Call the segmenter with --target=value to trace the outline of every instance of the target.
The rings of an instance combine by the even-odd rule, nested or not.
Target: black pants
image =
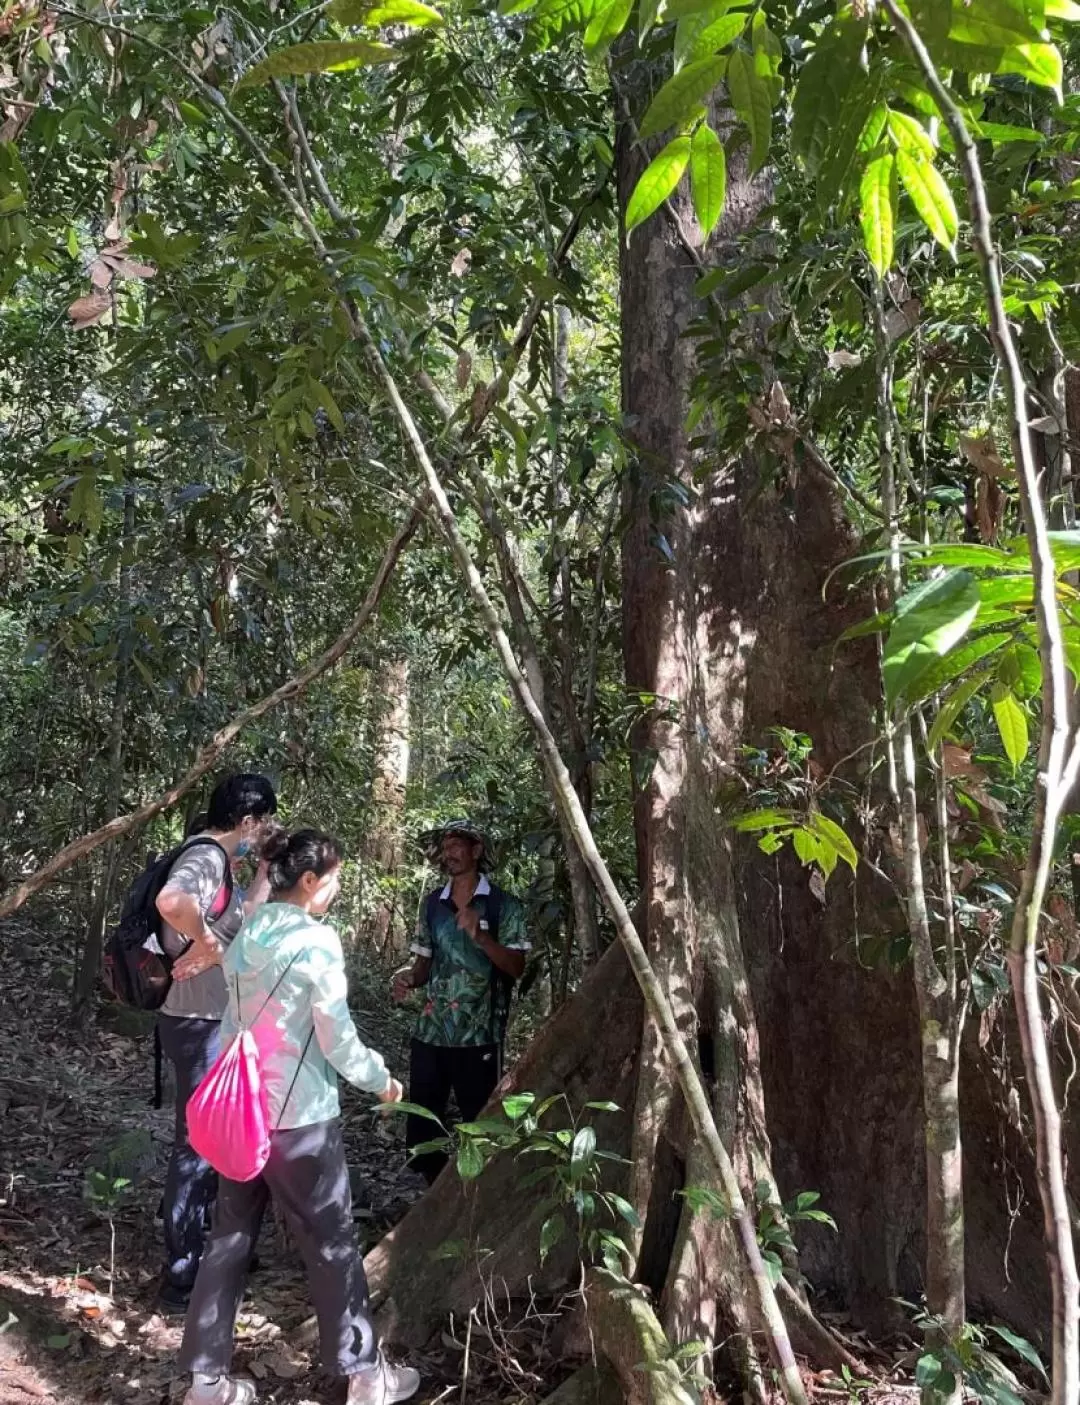
[[[221,1177],[210,1240],[203,1255],[187,1315],[179,1362],[181,1370],[227,1374],[232,1361],[235,1321],[261,1221],[271,1196],[279,1207],[303,1258],[318,1322],[324,1369],[333,1376],[350,1376],[377,1362],[377,1345],[369,1313],[367,1283],[353,1228],[350,1185],[340,1121],[336,1120],[271,1133],[269,1158],[261,1175],[243,1184]]]
[[[501,1048],[497,1045],[458,1047],[437,1046],[414,1039],[411,1046],[409,1100],[428,1109],[445,1123],[449,1099],[452,1091],[462,1120],[469,1121],[475,1119],[489,1099],[501,1075]],[[439,1137],[439,1129],[429,1120],[410,1113],[407,1118],[406,1141],[408,1149]],[[432,1151],[419,1154],[411,1163],[432,1184],[448,1159],[442,1152]]]
[[[174,1065],[176,1082],[175,1135],[164,1187],[163,1210],[165,1249],[165,1281],[174,1288],[189,1289],[194,1283],[207,1234],[218,1178],[212,1167],[191,1148],[187,1135],[186,1107],[188,1101],[219,1054],[220,1021],[160,1015],[157,1022],[163,1053]]]

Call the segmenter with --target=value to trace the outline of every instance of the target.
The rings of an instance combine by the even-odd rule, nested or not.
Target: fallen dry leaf
[[[1003,463],[999,455],[992,435],[988,433],[978,437],[961,435],[959,443],[961,452],[971,465],[981,473],[996,478],[1008,476],[1011,472]]]

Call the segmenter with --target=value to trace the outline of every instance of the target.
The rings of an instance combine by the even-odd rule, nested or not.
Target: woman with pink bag
[[[369,1313],[367,1284],[353,1229],[350,1188],[339,1114],[338,1075],[386,1103],[401,1101],[402,1089],[379,1054],[363,1045],[349,1013],[343,951],[335,930],[320,921],[339,892],[342,853],[336,841],[314,829],[270,838],[262,853],[268,864],[270,898],[243,927],[224,958],[230,1001],[222,1026],[222,1047],[247,1030],[254,1041],[270,1147],[260,1173],[245,1181],[221,1178],[211,1236],[201,1262],[187,1314],[179,1364],[194,1377],[183,1405],[247,1405],[256,1398],[252,1382],[229,1379],[235,1321],[262,1216],[272,1195],[305,1262],[319,1327],[323,1365],[330,1375],[349,1378],[347,1399],[354,1405],[389,1405],[410,1398],[420,1386],[416,1370],[392,1366],[380,1352]]]

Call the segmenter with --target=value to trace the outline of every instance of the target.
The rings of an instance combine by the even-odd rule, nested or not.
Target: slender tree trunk
[[[902,840],[904,891],[907,922],[912,945],[912,963],[920,1021],[927,1198],[926,1300],[929,1313],[939,1322],[928,1335],[931,1345],[957,1341],[966,1317],[962,1152],[959,1097],[960,1045],[958,1036],[959,1012],[955,957],[949,960],[947,975],[938,966],[931,931],[920,837],[916,757],[910,716],[906,711],[897,720],[890,738],[899,793],[895,795]],[[895,475],[890,352],[884,324],[883,285],[875,278],[873,291],[877,358],[877,409],[882,503],[889,525],[891,602],[895,602],[903,592],[900,520]],[[963,1384],[958,1378],[949,1399],[959,1400]],[[923,1391],[928,1400],[938,1397],[932,1385]]]
[[[409,661],[403,656],[389,661],[382,670],[380,715],[376,718],[375,765],[372,789],[373,822],[365,846],[365,854],[377,877],[391,882],[391,892],[379,900],[372,921],[372,940],[376,949],[400,954],[408,943],[403,940],[408,925],[402,921],[393,888],[402,860],[402,826],[410,760],[409,723]]]
[[[104,814],[108,818],[118,813],[122,802],[124,767],[124,737],[130,681],[131,606],[136,497],[134,484],[129,483],[124,489],[124,516],[121,540],[121,561],[119,573],[118,606],[120,640],[117,653],[116,674],[110,718]],[[98,887],[90,915],[74,992],[73,1008],[83,1016],[91,1008],[99,974],[112,887],[115,875],[118,846],[116,842],[106,846],[100,862]]]

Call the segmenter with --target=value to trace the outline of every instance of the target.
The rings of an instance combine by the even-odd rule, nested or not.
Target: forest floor
[[[187,1384],[175,1370],[182,1322],[155,1314],[154,1300],[161,1259],[161,1233],[157,1210],[172,1131],[172,1107],[153,1110],[153,1043],[138,1021],[104,1018],[83,1034],[72,1027],[67,975],[57,969],[56,948],[42,929],[11,921],[4,924],[4,959],[0,971],[0,1405],[156,1404],[178,1398]],[[311,1314],[302,1269],[269,1216],[258,1245],[261,1267],[251,1278],[240,1318],[235,1369],[259,1380],[260,1399],[286,1405],[333,1398],[334,1393],[292,1334]],[[403,1120],[380,1118],[369,1100],[342,1090],[357,1229],[366,1248],[401,1216],[423,1187],[404,1163]],[[408,1022],[380,998],[357,999],[359,1026],[399,1073],[403,1071]],[[101,1205],[88,1196],[88,1172],[96,1167],[133,1183],[119,1193],[115,1214],[115,1276],[110,1293],[110,1227]],[[458,1381],[458,1363],[448,1352],[417,1361],[425,1380],[420,1402],[433,1401]]]
[[[84,1032],[74,1026],[70,1012],[71,969],[58,960],[48,921],[36,918],[3,923],[0,974],[0,1405],[166,1405],[179,1399],[188,1384],[175,1367],[183,1321],[156,1313],[155,1295],[161,1264],[161,1228],[157,1213],[174,1118],[171,1105],[154,1110],[152,1020],[112,1007]],[[303,1269],[270,1215],[259,1241],[260,1268],[252,1275],[240,1316],[234,1371],[257,1380],[260,1400],[279,1405],[327,1405],[344,1397],[313,1360],[310,1305]],[[509,1400],[525,1405],[542,1399],[581,1364],[581,1352],[557,1347],[549,1328],[557,1314],[529,1313],[496,1341],[468,1334],[473,1351],[464,1353],[452,1322],[428,1352],[409,1355],[423,1376],[418,1405],[432,1405],[451,1398],[477,1405]],[[365,1250],[400,1219],[423,1190],[423,1182],[406,1167],[402,1119],[380,1117],[369,1100],[343,1087],[342,1101],[358,1235]],[[353,1004],[360,1030],[402,1076],[406,1071],[410,1016],[389,1006],[386,975],[369,969],[353,972]],[[910,1405],[917,1392],[880,1364],[871,1381],[808,1380],[820,1398],[847,1405],[860,1396],[876,1405]],[[92,1195],[94,1169],[132,1183],[120,1190],[113,1214],[115,1263],[107,1208]]]

